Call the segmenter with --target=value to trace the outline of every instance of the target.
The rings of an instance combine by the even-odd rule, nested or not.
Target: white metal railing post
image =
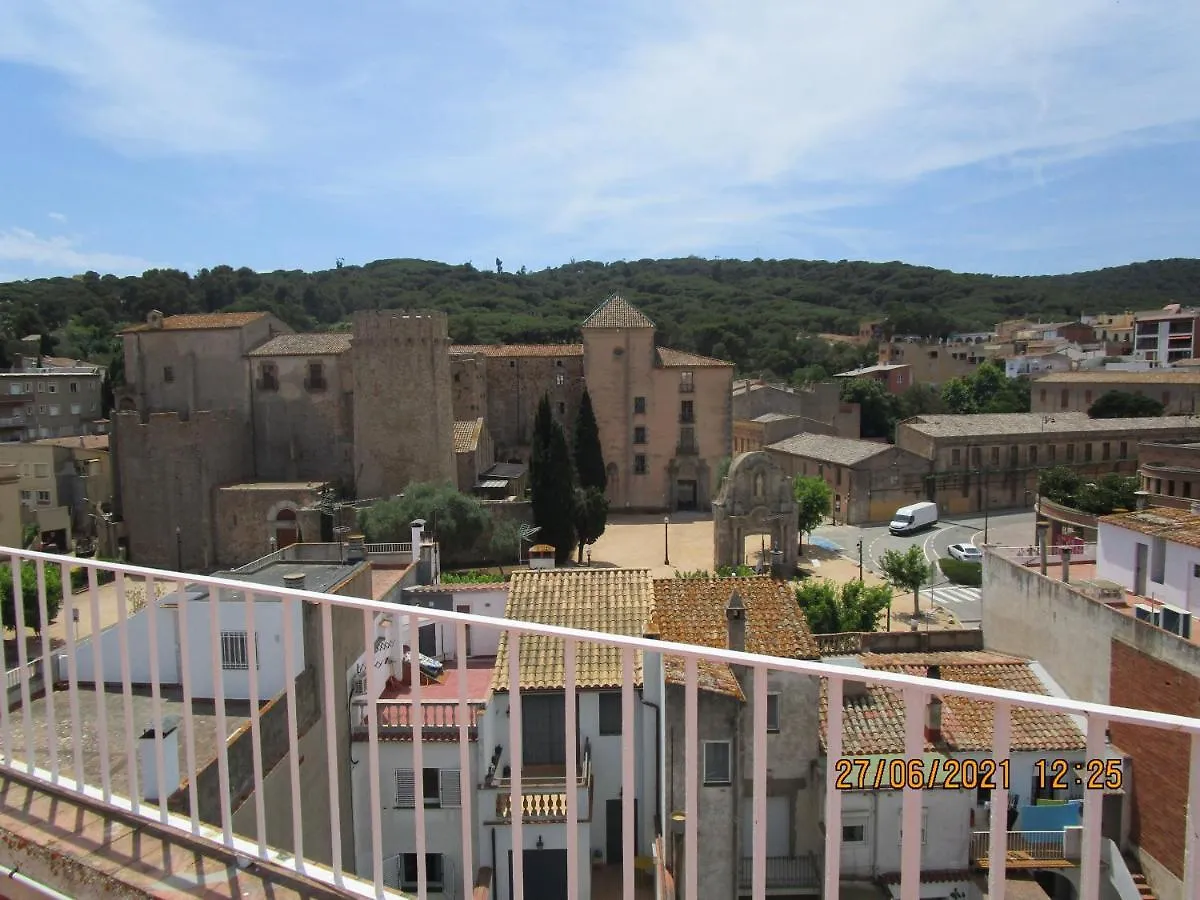
[[[365,658],[369,661],[366,667],[366,718],[368,738],[368,766],[371,810],[372,868],[376,897],[382,898],[384,893],[383,851],[382,838],[382,802],[379,765],[378,678],[372,658],[375,634],[374,615],[370,609],[363,608],[364,650]]]
[[[988,879],[988,900],[1004,900],[1007,865],[1007,819],[1009,784],[997,776],[995,789],[991,793],[991,808],[990,835],[988,847],[989,868]],[[993,759],[998,761],[1010,759],[1011,739],[1011,710],[1008,704],[998,703],[993,705]],[[1000,862],[995,864],[997,857]]]
[[[228,734],[225,710],[224,665],[220,623],[220,611],[223,600],[218,592],[212,592],[209,597],[208,609],[209,651],[209,661],[213,675],[213,695],[217,734],[216,759],[218,771],[220,825],[225,845],[232,846],[233,839],[228,758]],[[254,635],[247,633],[247,643],[254,641]]]
[[[842,797],[837,782],[837,761],[842,758],[843,747],[844,683],[841,677],[826,677],[827,707],[827,744],[824,807],[824,897],[835,900],[840,896],[840,857],[842,833]]]
[[[767,723],[768,704],[767,695],[768,671],[765,667],[757,666],[752,669],[753,687],[753,716],[751,720],[753,732],[753,755],[752,796],[753,812],[752,869],[752,895],[755,900],[764,900],[767,886],[767,864],[766,853],[767,831],[767,800],[766,793],[767,771]]]
[[[0,713],[0,735],[3,741],[3,753],[5,765],[13,766],[14,761],[12,741],[11,709],[8,700],[8,688],[6,682],[6,698]],[[14,608],[21,605],[23,590],[22,580],[23,574],[23,561],[20,557],[13,555],[10,560],[11,589],[14,600]],[[0,669],[7,672],[8,668],[6,651],[3,640],[0,640]],[[6,625],[0,612],[0,638]]]
[[[637,857],[637,850],[634,839],[636,831],[635,816],[636,806],[635,759],[639,731],[634,722],[634,650],[624,647],[621,652],[622,670],[622,690],[621,694],[622,712],[622,786],[621,790],[622,808],[622,879],[624,900],[634,900]],[[576,777],[574,772],[567,772],[572,790],[576,790]]]
[[[148,653],[150,669],[151,705],[153,720],[150,725],[153,735],[156,766],[159,819],[165,825],[169,820],[169,811],[164,748],[164,720],[162,704],[161,675],[158,641],[158,609],[157,586],[154,578],[144,578],[145,602],[148,630]],[[124,577],[124,573],[118,573],[118,577]],[[178,785],[171,785],[173,790]]]
[[[1089,773],[1084,773],[1083,832],[1082,830],[1080,900],[1099,900],[1101,883],[1102,811],[1104,795],[1103,785],[1097,788],[1088,787]],[[1089,716],[1087,720],[1087,759],[1092,760],[1106,760],[1107,721],[1101,716]]]
[[[417,900],[428,900],[428,876],[426,860],[426,800],[424,796],[424,750],[422,739],[424,712],[422,704],[422,674],[420,662],[419,641],[420,615],[412,612],[407,618],[409,653],[409,669],[412,703],[409,709],[409,718],[412,735],[412,748],[416,799],[414,812],[416,836]],[[371,666],[375,665],[373,644]]]
[[[696,657],[688,655],[685,659],[685,745],[684,749],[685,765],[685,849],[684,853],[685,883],[685,900],[701,900],[698,884],[698,757],[700,751],[698,729],[698,666]]]
[[[900,900],[919,900],[923,833],[923,790],[906,783],[903,792],[902,802],[901,883]],[[908,687],[903,691],[905,711],[905,755],[908,760],[923,759],[925,747],[925,711],[926,693],[918,687]]]
[[[244,594],[248,665],[248,689],[250,705],[250,719],[252,743],[252,762],[255,791],[255,833],[260,857],[267,858],[265,802],[263,786],[264,770],[262,751],[262,738],[257,645],[256,615],[257,595],[251,590]]]
[[[287,707],[289,772],[290,776],[293,852],[299,872],[304,873],[305,869],[303,850],[302,791],[299,767],[299,722],[297,706],[296,678],[298,674],[295,656],[296,618],[302,602],[290,596],[281,599],[283,625],[285,692]]]
[[[175,584],[177,625],[176,631],[179,640],[180,680],[182,690],[185,752],[188,781],[188,794],[191,830],[193,834],[200,834],[198,775],[196,753],[196,734],[193,713],[193,673],[191,662],[189,608],[186,582],[180,578]],[[218,671],[212,677],[221,677]]]
[[[511,868],[513,900],[525,900],[523,879],[524,867],[523,826],[524,806],[522,792],[522,763],[523,755],[521,723],[522,715],[520,689],[520,633],[509,630],[507,644],[509,675],[509,718],[510,768],[510,825],[512,844]]]
[[[1200,897],[1200,734],[1192,734],[1190,743],[1187,810],[1186,808],[1184,897]]]
[[[136,751],[137,741],[133,707],[130,650],[128,632],[128,615],[125,577],[123,573],[117,573],[114,582],[114,590],[116,595],[118,644],[120,653],[125,740],[126,762],[129,781],[129,796],[134,814],[139,814],[141,799],[139,761]],[[99,656],[100,646],[98,642],[95,651]]]
[[[73,759],[73,771],[76,791],[83,792],[84,786],[83,747],[77,663],[77,650],[75,616],[77,611],[75,607],[73,596],[69,588],[64,588],[64,607],[67,611],[67,639],[68,695],[70,716]],[[60,583],[70,586],[70,570],[67,562],[61,562],[60,567]]]
[[[32,715],[30,708],[31,700],[27,667],[26,629],[23,593],[14,593],[14,635],[16,640],[20,690],[26,749],[26,771],[31,774],[34,770],[36,759],[34,748]],[[5,713],[9,716],[11,708],[10,688],[6,680]],[[24,582],[23,566],[18,559],[14,561],[21,572],[22,587]],[[2,670],[7,671],[6,662]],[[0,628],[0,638],[2,638],[2,628]]]
[[[94,686],[97,706],[97,720],[95,732],[101,767],[101,780],[104,802],[112,803],[111,761],[108,743],[107,702],[104,669],[104,656],[102,652],[102,635],[101,618],[96,570],[90,566],[87,570],[87,579],[90,604],[92,631],[90,642],[93,659]]]
[[[565,735],[567,788],[566,797],[567,819],[567,890],[568,900],[578,900],[580,894],[578,849],[578,786],[573,776],[578,769],[577,750],[577,642],[569,639],[564,642]]]
[[[463,859],[463,898],[471,898],[474,886],[473,819],[475,781],[471,768],[470,731],[474,721],[474,711],[470,704],[466,664],[467,626],[459,621],[455,626],[457,657],[456,661],[459,683],[458,710],[458,734],[459,744],[461,804],[460,811]],[[482,736],[477,738],[482,745]]]
[[[334,687],[334,653],[332,619],[332,605],[321,604],[322,650],[323,716],[326,726],[325,733],[329,790],[331,842],[331,866],[335,883],[340,887],[344,884],[341,827],[341,812],[339,780],[342,771],[339,764],[336,721],[338,709]]]
[[[42,655],[43,682],[45,691],[47,718],[47,734],[55,736],[48,739],[50,762],[51,783],[57,785],[59,781],[59,750],[57,737],[57,718],[55,706],[55,683],[57,679],[49,632],[50,619],[48,612],[45,561],[36,560],[38,584],[39,613],[42,624],[40,632]],[[69,591],[69,587],[60,584],[60,589],[64,594]]]

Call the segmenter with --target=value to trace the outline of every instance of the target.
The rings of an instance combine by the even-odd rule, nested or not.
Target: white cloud
[[[107,274],[138,274],[155,267],[151,262],[134,256],[87,250],[80,247],[77,239],[64,236],[43,237],[24,229],[14,227],[0,231],[0,260],[10,264],[19,264],[35,273],[83,272],[91,270]]]
[[[48,218],[61,224],[67,222],[67,216],[61,212],[51,212],[47,214]]]
[[[1156,130],[1200,118],[1200,58],[1193,49],[1200,32],[1200,7],[1175,0],[1165,4],[1102,4],[1086,0],[978,0],[910,0],[902,4],[776,0],[734,5],[717,0],[678,0],[672,33],[651,29],[610,41],[609,64],[601,70],[546,73],[513,96],[500,97],[480,127],[478,153],[418,169],[418,179],[467,194],[494,213],[537,221],[552,233],[622,232],[625,246],[663,246],[685,236],[697,251],[796,216],[808,217],[885,198],[892,189],[936,173],[995,160],[1020,159],[1033,181],[1055,163],[1088,157],[1147,140]]]
[[[60,76],[69,85],[66,114],[70,123],[97,137],[126,149],[200,153],[242,152],[262,147],[269,137],[264,85],[238,55],[225,48],[189,37],[163,20],[157,4],[136,0],[108,3],[101,0],[46,0],[40,3],[0,3],[0,60],[43,68]]]

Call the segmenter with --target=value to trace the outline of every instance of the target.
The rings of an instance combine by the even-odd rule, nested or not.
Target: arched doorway
[[[276,513],[272,524],[275,542],[278,549],[297,543],[299,539],[299,529],[295,510],[287,507],[281,509]]]

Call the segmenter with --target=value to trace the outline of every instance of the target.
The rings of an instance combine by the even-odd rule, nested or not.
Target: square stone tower
[[[447,315],[436,311],[365,310],[356,313],[353,320],[354,442],[354,478],[358,498],[384,497],[399,494],[411,481],[456,481],[453,445],[453,405]]]

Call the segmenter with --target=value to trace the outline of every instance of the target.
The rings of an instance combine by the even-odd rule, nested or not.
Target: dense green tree
[[[861,436],[866,439],[877,438],[891,439],[894,434],[895,426],[899,418],[899,403],[896,396],[888,392],[887,387],[875,379],[865,378],[853,378],[844,381],[841,392],[841,398],[844,402],[860,404],[860,424]]]
[[[578,549],[578,562],[582,564],[585,546],[591,545],[603,535],[609,509],[609,502],[603,491],[593,487],[576,487],[575,492],[575,526]]]
[[[585,388],[575,422],[573,452],[576,471],[580,486],[587,488],[596,488],[602,495],[607,488],[607,473],[601,445],[599,432],[589,392]]]
[[[1158,417],[1163,415],[1165,408],[1163,404],[1152,397],[1126,392],[1111,390],[1099,397],[1087,411],[1090,418]]]
[[[793,481],[793,493],[797,502],[798,530],[802,547],[804,537],[822,524],[832,511],[833,496],[830,488],[823,478],[798,476]]]
[[[560,564],[569,559],[575,546],[575,476],[565,436],[561,426],[553,419],[548,395],[543,395],[535,417],[530,466],[531,502],[535,524],[541,528],[538,539],[556,548],[556,561]]]
[[[941,399],[946,411],[955,414],[1029,412],[1031,405],[1030,396],[1031,392],[1029,379],[1025,378],[1010,379],[996,363],[987,360],[969,375],[948,380],[942,387]]]
[[[1067,467],[1060,466],[1045,470],[1039,474],[1038,487],[1039,494],[1052,502],[1093,515],[1107,515],[1118,510],[1131,510],[1136,508],[1136,493],[1140,487],[1138,477],[1111,473],[1098,477],[1083,475]]]
[[[425,519],[427,530],[439,543],[447,557],[460,557],[471,553],[491,527],[491,517],[479,499],[459,492],[451,483],[409,483],[401,497],[376,503],[359,513],[359,527],[369,542],[407,542],[411,534],[411,521]]]
[[[24,626],[39,635],[44,627],[54,622],[62,605],[63,594],[59,567],[55,565],[44,565],[44,578],[46,591],[47,621],[42,620],[39,598],[36,565],[32,562],[21,563],[20,583]],[[16,612],[13,593],[13,575],[10,563],[0,564],[0,613],[3,617],[5,629],[16,631]]]
[[[880,613],[890,605],[893,591],[886,585],[867,586],[858,579],[839,585],[826,579],[808,579],[795,589],[796,599],[814,633],[827,634],[854,632],[872,632],[876,630]]]
[[[912,627],[915,631],[920,616],[919,595],[920,587],[932,580],[935,569],[928,562],[921,546],[914,545],[904,552],[893,550],[885,551],[880,561],[880,570],[889,584],[898,589],[912,591],[914,603],[914,615]]]
[[[939,390],[929,384],[918,384],[911,387],[899,395],[897,412],[899,421],[923,414],[931,414],[942,413],[946,411],[946,406]]]
[[[515,521],[505,518],[494,520],[489,543],[489,548],[493,559],[498,562],[507,562],[519,560],[521,553],[521,543],[520,525]]]

